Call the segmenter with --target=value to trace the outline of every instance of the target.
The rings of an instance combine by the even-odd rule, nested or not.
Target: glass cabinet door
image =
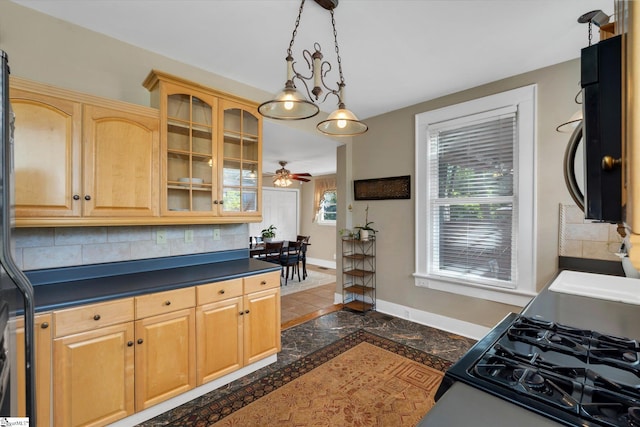
[[[216,98],[206,100],[201,97],[186,93],[176,93],[167,95],[167,160],[166,171],[167,183],[166,206],[168,211],[185,212],[215,212],[214,208],[217,204],[216,177],[216,162],[214,145]]]
[[[259,213],[260,195],[258,191],[261,175],[259,142],[260,138],[260,118],[256,110],[249,107],[232,103],[228,101],[223,101],[223,143],[221,159],[222,163],[222,200],[221,213]]]

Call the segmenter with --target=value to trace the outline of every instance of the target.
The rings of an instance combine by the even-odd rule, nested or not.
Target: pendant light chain
[[[341,86],[345,86],[342,68],[341,58],[339,53],[339,49],[337,39],[337,32],[335,22],[334,14],[334,10],[332,8],[330,11],[331,15],[331,19],[333,30],[335,49],[338,64],[340,80],[339,85]],[[342,102],[341,98],[339,102]]]
[[[322,7],[330,11],[333,32],[335,53],[337,58],[339,78],[337,89],[329,86],[325,83],[325,78],[332,69],[332,64],[328,61],[324,60],[319,43],[314,43],[314,51],[302,50],[302,56],[306,63],[310,75],[301,74],[296,69],[296,63],[293,57],[293,47],[298,31],[304,7],[305,0],[301,0],[290,42],[287,51],[287,79],[283,89],[271,100],[264,102],[258,107],[258,111],[262,116],[274,119],[289,120],[298,120],[310,118],[318,114],[320,110],[315,101],[324,102],[329,95],[335,95],[338,99],[338,109],[329,114],[326,120],[321,121],[316,127],[322,133],[333,136],[353,136],[362,134],[368,130],[368,126],[357,118],[344,104],[344,92],[345,82],[339,50],[335,20],[334,9],[338,4],[338,0],[314,0]],[[308,99],[297,90],[294,80],[299,83],[306,92]],[[320,96],[325,93],[321,101]],[[335,76],[335,71],[330,74]]]
[[[288,50],[287,51],[289,57],[292,57],[292,49],[300,22],[302,13],[303,11],[305,0],[302,0],[299,9],[299,11],[295,24]]]

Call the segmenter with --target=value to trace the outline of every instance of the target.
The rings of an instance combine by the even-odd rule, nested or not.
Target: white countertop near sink
[[[640,305],[640,279],[591,273],[578,272],[574,271],[564,270],[555,279],[548,289],[553,292],[563,293],[630,304]]]

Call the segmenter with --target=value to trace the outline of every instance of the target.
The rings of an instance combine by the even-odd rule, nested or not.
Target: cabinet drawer
[[[234,297],[241,296],[243,291],[243,279],[235,279],[197,286],[197,305],[201,305],[219,301]]]
[[[244,279],[244,292],[245,294],[263,290],[272,288],[276,288],[280,286],[280,272],[274,272],[262,274],[246,277]]]
[[[132,298],[118,300],[88,305],[53,312],[55,337],[59,337],[107,326],[134,320],[134,301]]]
[[[193,307],[195,306],[195,289],[192,287],[140,296],[135,298],[135,307],[136,319],[167,313],[178,310]]]

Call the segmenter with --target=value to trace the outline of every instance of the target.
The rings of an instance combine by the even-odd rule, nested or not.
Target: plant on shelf
[[[375,238],[375,233],[379,231],[374,229],[372,226],[375,223],[372,221],[368,221],[368,211],[369,207],[367,204],[365,211],[365,226],[356,226],[355,228],[359,230],[360,241],[361,240],[365,241],[369,240],[370,233]]]
[[[275,230],[277,229],[273,224],[268,227],[268,228],[261,230],[261,235],[264,241],[267,242],[272,240],[274,239],[276,235]]]

